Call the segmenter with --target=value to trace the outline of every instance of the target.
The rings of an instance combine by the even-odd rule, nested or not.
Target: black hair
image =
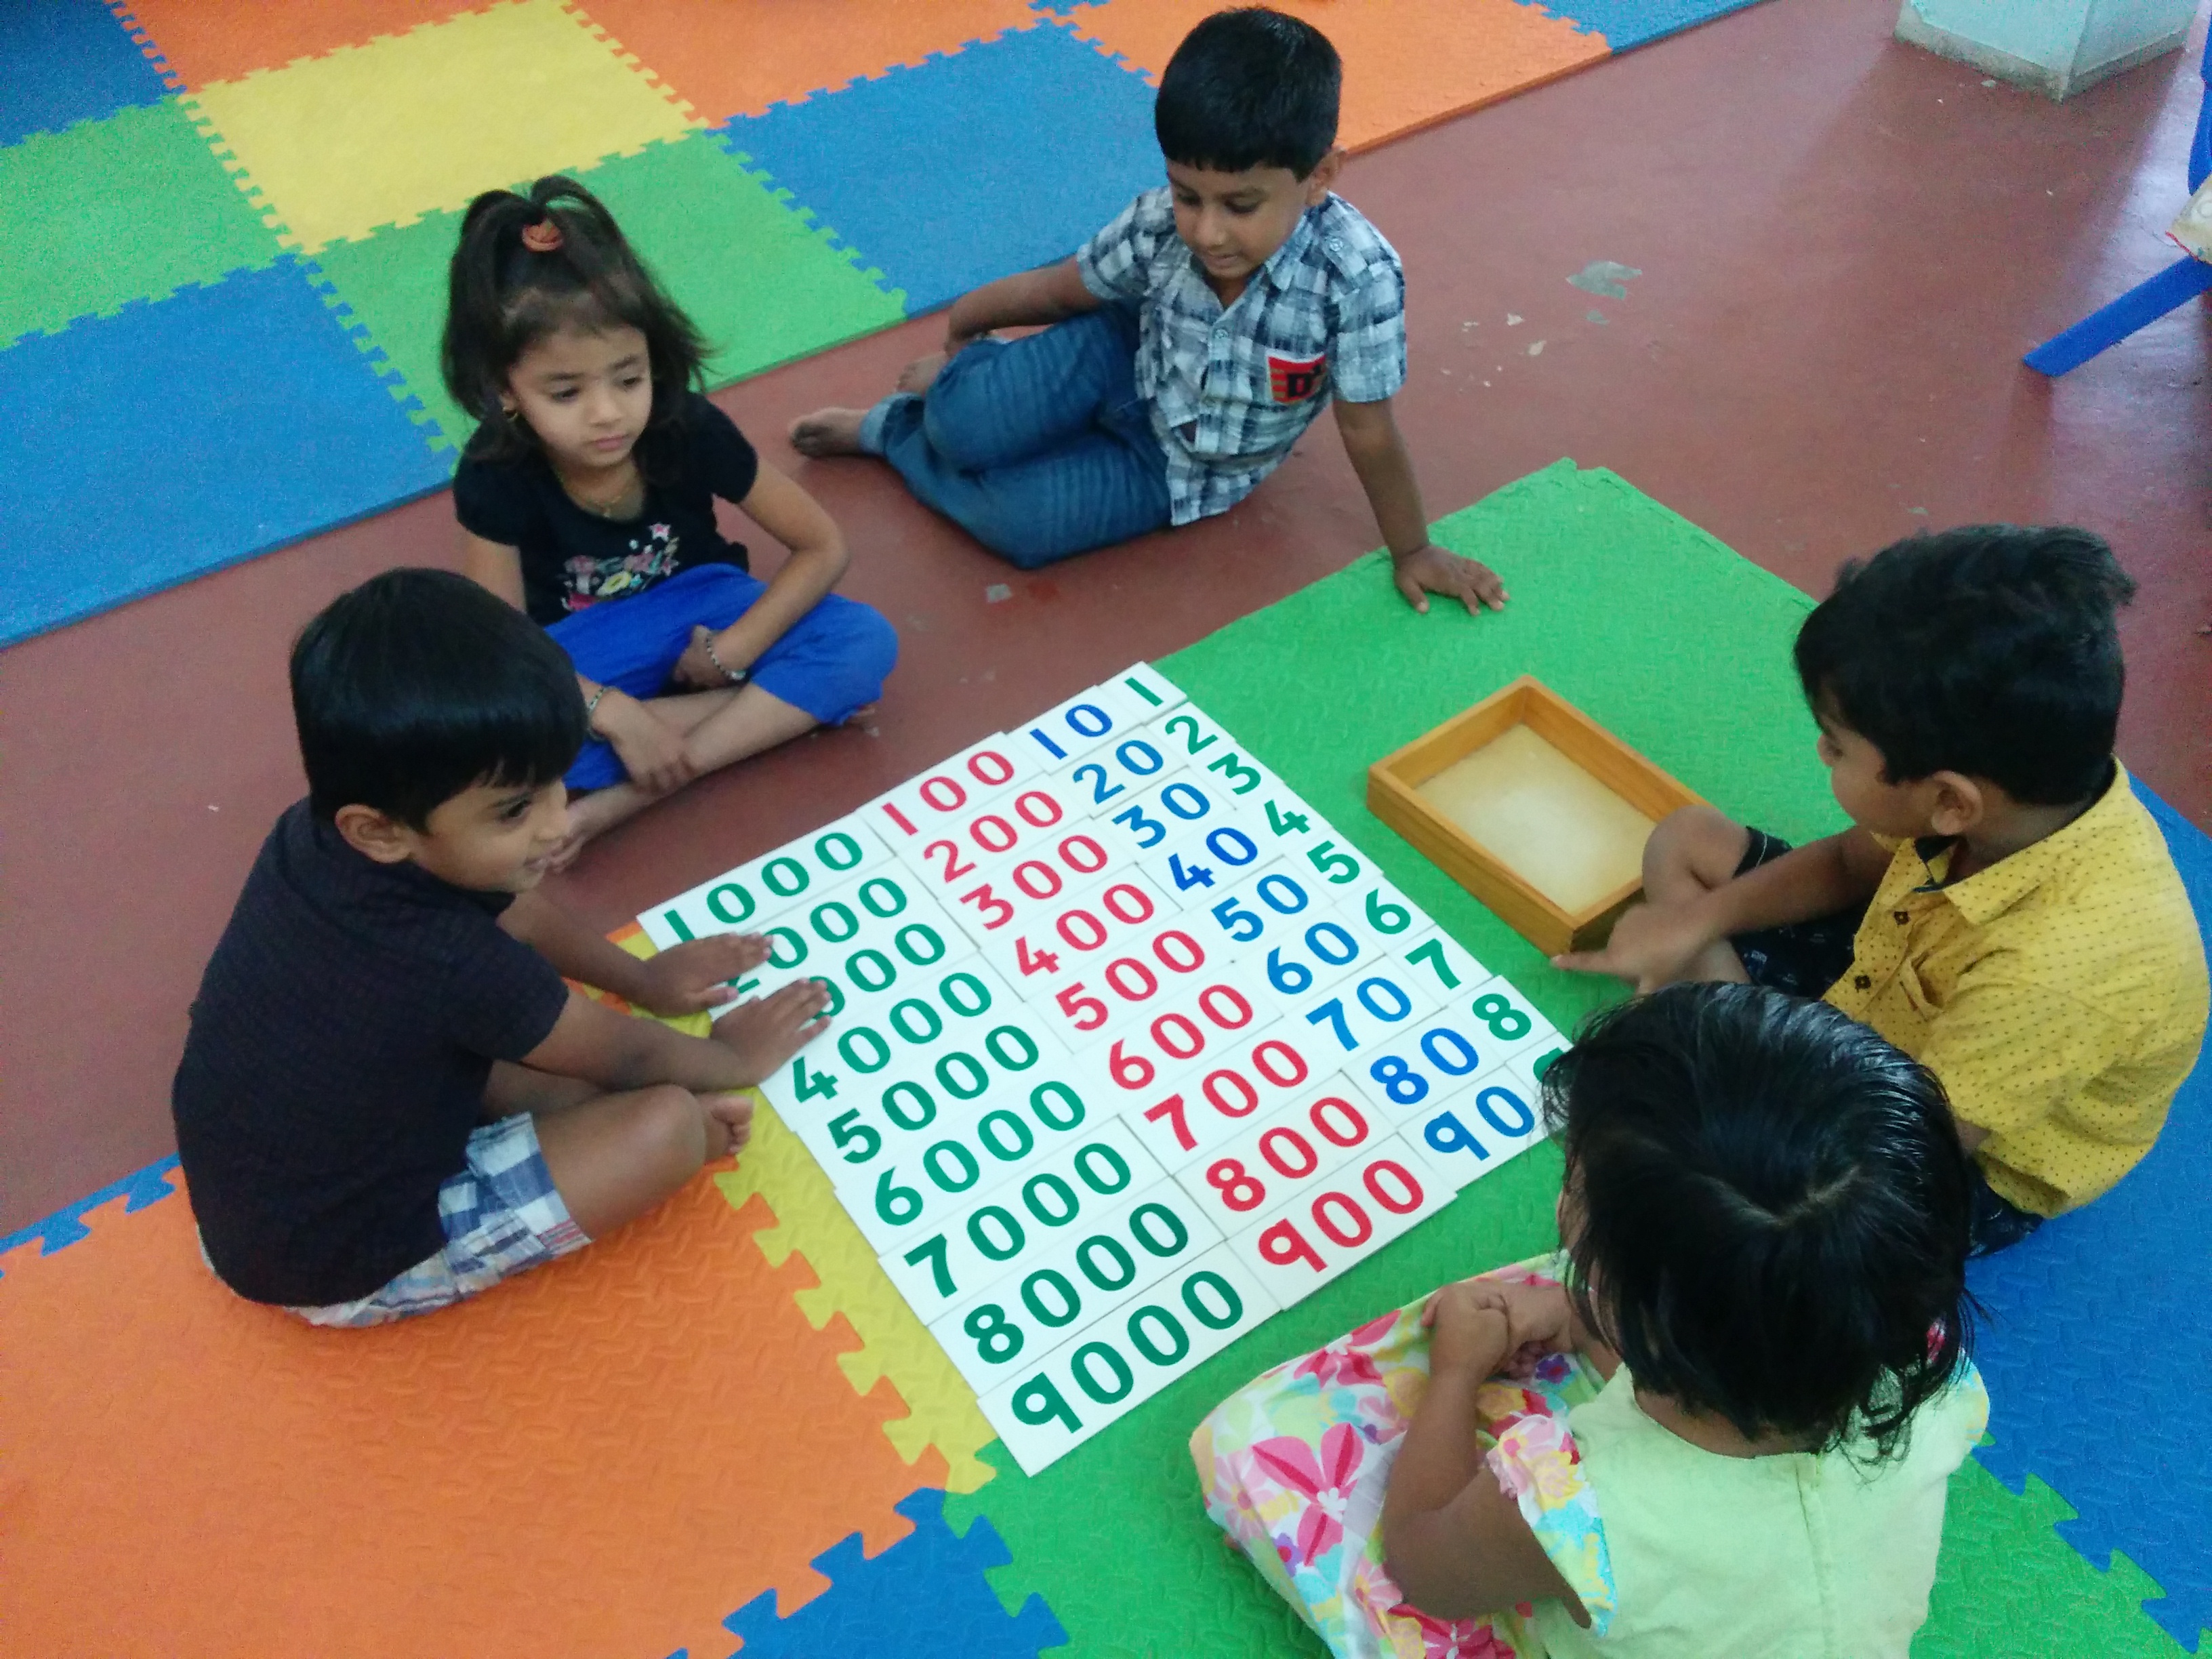
[[[1795,645],[1797,673],[1814,710],[1864,738],[1880,751],[1889,782],[1911,782],[1945,769],[1992,781],[2022,804],[2069,805],[2096,793],[2108,777],[2125,676],[2113,613],[2136,590],[2102,538],[2083,529],[1980,526],[1913,537],[1842,568],[1834,592],[1806,618]]]
[[[1569,1292],[1586,1324],[1623,1356],[1637,1382],[1693,1412],[1718,1413],[1748,1437],[1779,1433],[1824,1451],[1869,1437],[1880,1458],[1899,1449],[1915,1411],[1950,1382],[1971,1342],[1965,1276],[1971,1206],[1970,1172],[1942,1087],[1931,1073],[1832,1006],[1747,985],[1679,985],[1597,1013],[1543,1079],[1546,1117],[1563,1139],[1571,1193]]]
[[[591,332],[634,326],[646,337],[653,397],[647,429],[665,429],[679,422],[685,393],[702,384],[706,343],[690,319],[660,290],[601,202],[575,180],[558,175],[538,179],[526,195],[503,190],[483,192],[468,207],[449,270],[449,303],[441,345],[442,377],[454,401],[483,423],[469,444],[470,454],[486,460],[510,460],[536,447],[537,438],[523,420],[505,420],[501,398],[514,364],[535,342],[567,327]]]
[[[1200,21],[1180,44],[1164,71],[1155,104],[1155,131],[1165,159],[1183,165],[1237,173],[1257,167],[1285,167],[1304,180],[1335,145],[1341,81],[1341,59],[1327,37],[1304,21],[1260,6],[1217,12]]]
[[[294,713],[313,812],[328,820],[344,805],[364,805],[420,830],[434,808],[477,784],[533,788],[559,779],[573,763],[586,735],[584,708],[574,671],[560,647],[522,613],[464,575],[430,568],[390,570],[340,596],[309,623],[295,644],[289,666]]]

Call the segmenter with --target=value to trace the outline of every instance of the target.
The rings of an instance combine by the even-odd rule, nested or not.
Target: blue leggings
[[[732,564],[696,565],[639,595],[603,602],[554,623],[547,630],[580,674],[643,700],[670,691],[670,675],[690,643],[695,624],[720,631],[747,611],[767,585]],[[800,618],[753,664],[751,683],[828,726],[836,724],[877,699],[897,656],[897,637],[890,624],[874,608],[832,592]],[[628,775],[609,743],[588,740],[564,780],[572,791],[596,789],[623,781]]]

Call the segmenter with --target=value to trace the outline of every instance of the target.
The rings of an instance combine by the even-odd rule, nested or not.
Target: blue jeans
[[[642,700],[670,690],[670,676],[699,623],[718,631],[729,626],[757,600],[767,585],[732,564],[696,565],[637,595],[601,602],[550,626],[546,630],[581,674]],[[752,665],[750,683],[829,726],[878,699],[897,653],[897,637],[890,624],[872,607],[832,592],[795,622]],[[564,780],[572,791],[600,788],[624,780],[627,773],[609,743],[588,740]]]
[[[1033,568],[1159,527],[1170,521],[1164,459],[1133,379],[1139,322],[1133,307],[1107,306],[1015,341],[980,340],[947,362],[925,395],[897,394],[872,409],[860,433],[863,447],[888,459],[918,499],[960,525],[991,550],[1022,569]]]

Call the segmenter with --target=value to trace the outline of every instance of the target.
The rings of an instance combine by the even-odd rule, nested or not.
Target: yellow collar
[[[2134,799],[2127,772],[2115,757],[2112,777],[2101,796],[2077,817],[2059,830],[1955,884],[1936,888],[1971,924],[1983,927],[2053,877],[2072,866],[2117,828]],[[1947,842],[1923,854],[1923,866],[1951,844]]]

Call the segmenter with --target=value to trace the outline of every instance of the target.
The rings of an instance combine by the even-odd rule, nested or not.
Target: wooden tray
[[[1369,768],[1368,804],[1372,811],[1547,955],[1600,946],[1620,915],[1642,891],[1633,862],[1621,863],[1636,815],[1652,823],[1680,807],[1701,802],[1695,794],[1532,677],[1524,677]],[[1544,742],[1522,744],[1537,772],[1586,774],[1560,797],[1581,800],[1573,817],[1577,829],[1585,828],[1581,808],[1606,821],[1599,840],[1609,839],[1624,878],[1590,890],[1587,874],[1577,883],[1550,874],[1550,892],[1449,815],[1437,800],[1436,781],[1519,726]],[[1648,828],[1632,837],[1633,854],[1638,857]]]

